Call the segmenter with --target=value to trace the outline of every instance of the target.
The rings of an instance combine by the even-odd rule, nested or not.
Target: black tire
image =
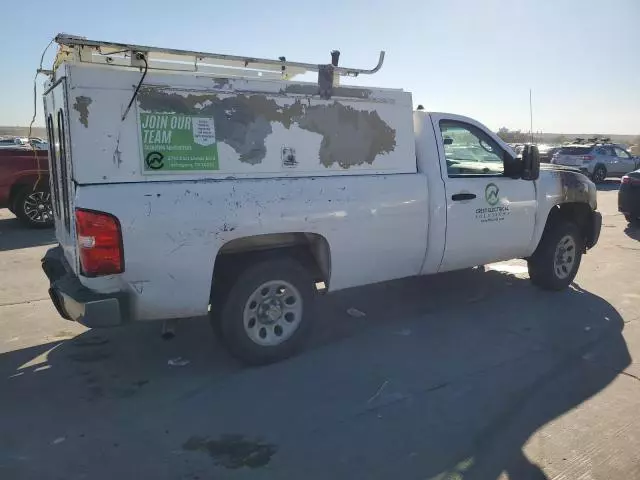
[[[224,292],[223,297],[214,293],[211,298],[218,299],[218,307],[212,304],[212,310],[219,310],[211,315],[214,330],[221,335],[223,343],[232,355],[246,365],[263,365],[282,360],[296,353],[304,343],[310,332],[313,320],[315,294],[313,278],[303,266],[292,258],[283,257],[272,259],[260,260],[237,273],[232,284],[222,288]],[[297,326],[287,339],[276,345],[260,345],[250,337],[244,322],[245,308],[249,308],[251,298],[264,283],[277,281],[287,283],[295,288],[297,296],[301,301],[301,312],[296,320]],[[277,325],[264,325],[260,320],[257,312],[253,323],[257,331],[268,329],[271,335],[275,335]],[[279,321],[283,325],[285,313],[281,313]],[[256,312],[263,306],[261,302],[256,308]]]
[[[40,188],[34,189],[28,185],[19,190],[14,199],[13,204],[13,213],[27,226],[33,228],[48,228],[52,227],[54,222],[52,209],[51,196],[48,188]]]
[[[597,165],[595,168],[593,173],[591,177],[593,182],[597,184],[603,183],[605,180],[607,176],[607,172],[606,168],[602,165]]]
[[[528,267],[530,279],[533,284],[543,289],[557,291],[564,289],[572,283],[579,269],[584,245],[584,241],[577,226],[569,222],[559,221],[547,227],[535,252],[528,260]],[[568,268],[560,262],[556,263],[556,256],[561,242],[566,243],[567,236],[571,238],[574,246],[563,254],[564,259],[572,258],[573,264]],[[563,273],[559,275],[558,270]]]

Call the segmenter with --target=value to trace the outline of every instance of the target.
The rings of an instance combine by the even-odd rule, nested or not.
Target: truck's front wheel
[[[212,320],[219,322],[219,330],[227,347],[232,354],[244,363],[252,365],[268,364],[289,357],[301,346],[310,330],[313,314],[313,305],[315,295],[312,278],[304,267],[294,260],[289,258],[263,260],[246,268],[237,275],[235,280],[221,300],[220,311]]]
[[[583,249],[583,241],[578,228],[575,224],[567,222],[558,222],[548,228],[545,232],[534,254],[528,260],[529,275],[533,284],[541,288],[549,290],[562,290],[572,283],[577,273],[581,260]]]

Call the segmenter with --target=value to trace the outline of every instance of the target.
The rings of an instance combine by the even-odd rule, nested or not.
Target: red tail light
[[[636,185],[640,185],[640,178],[632,177],[626,175],[622,177],[621,182],[623,184]]]
[[[592,155],[584,155],[583,154],[582,159],[584,162],[588,162],[592,161],[595,157]]]
[[[91,277],[105,275],[122,273],[124,269],[124,262],[121,229],[118,219],[114,216],[107,213],[81,209],[75,209],[77,240],[81,267],[83,275]]]

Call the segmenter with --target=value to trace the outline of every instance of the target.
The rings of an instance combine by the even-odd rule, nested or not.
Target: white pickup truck
[[[379,67],[365,71],[340,67],[337,51],[328,65],[250,58],[102,42],[60,35],[58,52],[44,96],[56,233],[60,245],[47,252],[42,265],[51,282],[50,295],[61,316],[95,328],[152,320],[169,320],[208,315],[231,352],[247,364],[271,363],[295,352],[312,325],[314,296],[320,293],[410,276],[433,274],[516,258],[527,258],[532,284],[551,290],[566,288],[576,275],[582,254],[597,243],[601,225],[594,184],[584,175],[566,168],[540,168],[536,147],[527,147],[519,158],[499,137],[477,121],[458,115],[413,111],[411,94],[402,90],[343,86],[339,78],[376,72]],[[318,83],[293,82],[292,76],[309,71],[318,72]]]

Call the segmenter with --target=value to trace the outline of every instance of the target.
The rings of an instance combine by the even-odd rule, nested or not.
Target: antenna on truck
[[[89,63],[125,67],[143,68],[142,57],[146,60],[149,70],[208,73],[217,75],[265,78],[281,78],[286,79],[302,73],[323,71],[328,65],[288,61],[283,57],[269,59],[165,48],[91,40],[82,37],[64,34],[59,34],[54,38],[59,47],[54,64],[54,70],[63,62]],[[377,73],[383,65],[385,51],[380,52],[377,65],[371,69],[350,68],[338,66],[339,51],[333,51],[331,64],[333,76],[354,76]]]

